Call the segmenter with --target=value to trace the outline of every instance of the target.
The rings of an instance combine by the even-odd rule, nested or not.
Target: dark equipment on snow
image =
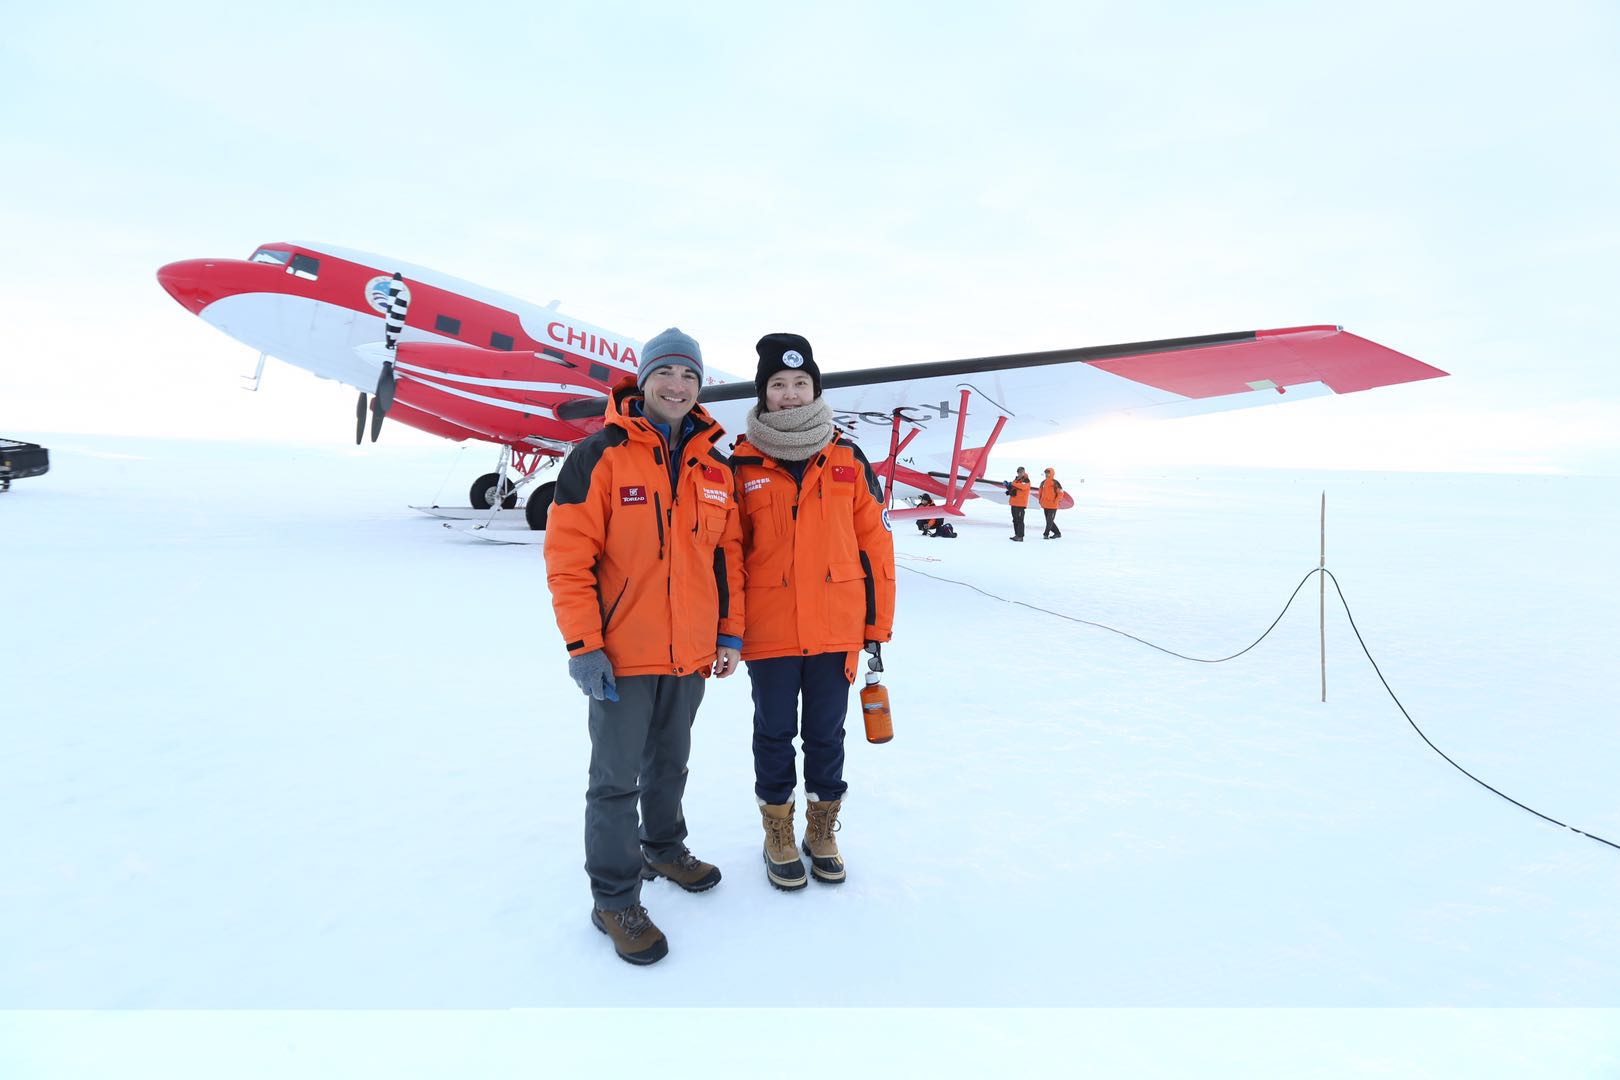
[[[0,438],[0,491],[9,490],[12,480],[42,475],[49,471],[48,450],[37,444]]]

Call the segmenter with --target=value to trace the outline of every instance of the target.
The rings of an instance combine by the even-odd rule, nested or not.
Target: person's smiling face
[[[653,422],[675,427],[696,405],[701,385],[698,375],[692,368],[682,364],[663,366],[652,371],[643,382],[643,410]]]
[[[810,375],[802,371],[785,370],[772,375],[766,383],[765,403],[767,412],[775,412],[808,404],[815,399],[814,384]]]

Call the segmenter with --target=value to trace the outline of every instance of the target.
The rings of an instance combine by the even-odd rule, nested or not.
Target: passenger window
[[[435,323],[435,331],[451,335],[460,335],[461,321],[441,314],[436,316]]]
[[[293,254],[288,267],[288,272],[301,278],[312,281],[318,279],[319,267],[319,260],[310,256],[299,254]]]
[[[494,349],[512,350],[514,346],[514,340],[512,336],[497,332],[491,332],[490,345]]]
[[[610,379],[612,374],[610,370],[600,364],[592,363],[588,370],[589,377],[598,382],[605,383]]]

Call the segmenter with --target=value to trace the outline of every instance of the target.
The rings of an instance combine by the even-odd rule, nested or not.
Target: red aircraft
[[[261,353],[255,385],[268,355],[358,389],[356,440],[361,441],[370,412],[371,439],[376,440],[385,417],[451,440],[477,439],[501,447],[497,469],[475,481],[469,499],[475,508],[515,507],[518,494],[601,425],[606,393],[635,373],[640,341],[561,313],[555,303],[541,307],[396,260],[326,245],[276,243],[260,246],[246,259],[196,259],[167,264],[156,273],[164,289],[187,310]],[[840,427],[861,443],[890,492],[927,492],[939,502],[925,512],[960,515],[966,499],[1002,496],[1002,484],[984,479],[983,471],[996,441],[1058,434],[1110,416],[1174,417],[1349,392],[1442,376],[1447,373],[1329,324],[822,373],[823,389]],[[729,433],[740,434],[756,394],[753,383],[710,368],[699,400]],[[525,515],[532,529],[543,530],[554,487],[548,482],[527,497]]]

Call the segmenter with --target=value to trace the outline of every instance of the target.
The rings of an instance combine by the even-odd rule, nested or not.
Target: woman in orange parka
[[[808,340],[796,334],[772,333],[758,341],[757,405],[749,411],[746,437],[735,446],[731,460],[741,501],[747,623],[741,652],[750,674],[754,707],[755,792],[765,833],[764,856],[768,880],[780,890],[804,888],[807,874],[795,844],[793,816],[797,780],[794,735],[803,744],[807,826],[802,847],[817,881],[834,884],[845,880],[845,868],[833,835],[847,786],[843,777],[845,725],[850,690],[862,652],[890,639],[895,595],[893,543],[877,478],[859,448],[836,431]]]
[[[1062,485],[1055,477],[1054,469],[1048,466],[1044,471],[1044,478],[1038,489],[1038,500],[1045,517],[1045,530],[1042,538],[1061,538],[1061,532],[1056,525],[1056,513],[1059,508],[1063,489]]]

